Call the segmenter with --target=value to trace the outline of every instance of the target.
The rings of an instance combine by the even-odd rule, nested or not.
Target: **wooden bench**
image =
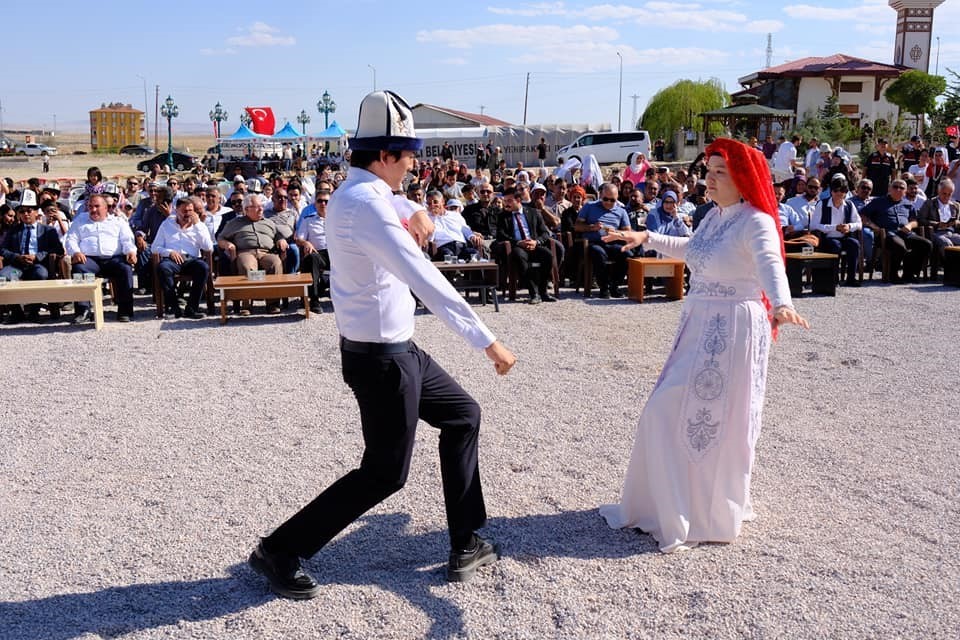
[[[684,296],[684,274],[685,262],[682,260],[666,258],[641,258],[627,258],[627,297],[640,303],[644,301],[645,280],[649,278],[663,278],[666,286],[666,297],[671,300],[681,300]]]
[[[56,280],[24,281],[15,281],[6,283],[0,286],[0,304],[7,305],[76,302],[90,302],[95,321],[95,330],[101,330],[104,322],[102,289],[103,281],[100,277],[92,281]]]
[[[945,247],[943,265],[943,281],[945,285],[957,286],[960,287],[960,247],[955,246]],[[936,247],[932,250],[936,252]]]
[[[465,291],[476,290],[480,292],[481,304],[486,305],[488,292],[491,297],[496,312],[499,312],[499,304],[497,290],[499,279],[499,268],[495,261],[489,260],[480,262],[456,263],[433,262],[437,269],[447,277],[458,291]],[[463,274],[462,278],[456,276],[458,272]]]
[[[245,276],[222,276],[215,279],[212,286],[220,292],[221,325],[226,324],[227,320],[227,301],[251,301],[255,299],[301,298],[306,318],[310,317],[309,306],[307,302],[308,294],[308,287],[312,285],[312,276],[308,273],[282,274],[265,275],[263,280],[251,280]]]
[[[801,253],[786,253],[786,272],[792,297],[800,297],[803,293],[803,273],[807,268],[811,268],[812,278],[811,293],[835,296],[838,276],[839,260],[839,255],[822,252],[814,252],[805,255]]]

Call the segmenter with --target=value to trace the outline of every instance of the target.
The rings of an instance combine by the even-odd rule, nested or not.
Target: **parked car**
[[[193,169],[197,163],[197,159],[190,155],[178,152],[173,152],[173,169],[180,171],[185,171]],[[143,172],[149,172],[151,167],[156,163],[162,167],[168,164],[168,153],[160,153],[148,160],[144,160],[137,164],[137,170]]]
[[[15,152],[17,155],[38,156],[45,154],[52,156],[57,154],[57,149],[43,144],[35,143],[28,143],[15,146]]]
[[[565,160],[574,158],[581,161],[589,155],[594,155],[599,164],[608,164],[622,162],[626,162],[629,155],[634,152],[642,152],[646,157],[650,157],[650,135],[646,130],[631,131],[590,133],[581,135],[573,142],[557,151],[557,155]]]
[[[119,155],[146,156],[155,154],[156,150],[153,148],[145,145],[135,144],[130,144],[122,147],[119,151]]]

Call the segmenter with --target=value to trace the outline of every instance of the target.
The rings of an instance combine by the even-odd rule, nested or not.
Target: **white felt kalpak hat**
[[[423,140],[416,137],[412,111],[408,104],[398,95],[390,91],[379,91],[368,94],[361,102],[356,133],[349,141],[350,150],[384,151],[400,151],[404,150],[419,151],[423,145]]]
[[[23,208],[38,208],[37,196],[35,192],[30,189],[23,189],[20,202],[16,205],[16,210]]]

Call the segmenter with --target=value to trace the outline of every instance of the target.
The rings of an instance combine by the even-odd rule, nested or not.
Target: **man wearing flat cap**
[[[404,486],[409,471],[417,424],[420,418],[439,430],[440,465],[451,546],[447,574],[450,581],[467,581],[480,567],[497,561],[500,547],[474,534],[487,521],[477,460],[480,406],[426,353],[413,342],[415,301],[410,291],[444,323],[477,350],[484,350],[500,375],[506,374],[516,361],[512,353],[497,340],[447,280],[420,252],[431,230],[421,205],[396,195],[423,141],[416,137],[411,108],[394,92],[381,91],[366,95],[361,104],[356,135],[350,140],[351,168],[346,179],[332,195],[326,222],[327,245],[331,261],[331,294],[339,330],[343,376],[358,400],[365,450],[359,467],[342,477],[263,540],[250,555],[249,564],[268,579],[272,589],[281,596],[299,599],[315,597],[320,585],[300,567],[301,558],[310,558],[358,517]]]

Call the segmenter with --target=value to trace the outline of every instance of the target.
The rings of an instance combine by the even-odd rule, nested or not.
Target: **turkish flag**
[[[946,128],[946,132],[948,136],[955,137],[960,136],[960,127],[953,125],[955,126],[950,126]]]
[[[271,107],[246,107],[245,109],[252,119],[252,128],[255,133],[265,135],[273,135],[275,131],[275,118]]]

